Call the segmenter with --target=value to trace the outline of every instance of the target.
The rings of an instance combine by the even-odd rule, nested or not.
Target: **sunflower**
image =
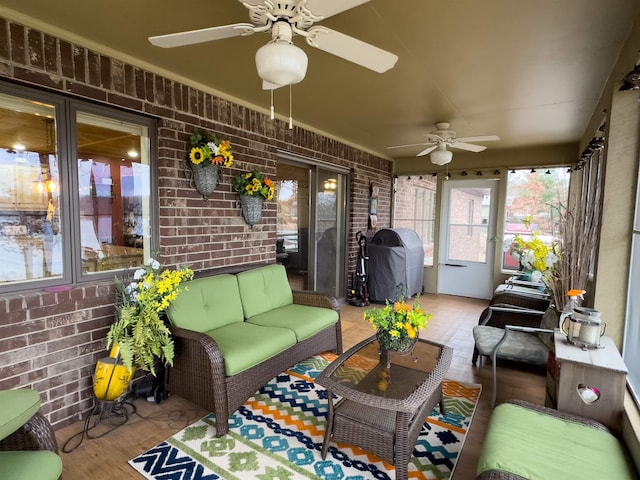
[[[192,147],[189,154],[189,157],[192,163],[197,165],[202,163],[204,161],[205,157],[205,153],[202,148],[198,147]]]

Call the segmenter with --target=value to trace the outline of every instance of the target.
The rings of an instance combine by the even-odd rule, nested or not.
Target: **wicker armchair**
[[[490,420],[483,446],[478,460],[476,480],[529,480],[529,478],[580,479],[610,478],[630,480],[639,478],[622,440],[616,437],[602,424],[594,420],[519,400],[508,400],[496,408]],[[510,456],[507,449],[518,454]]]
[[[13,480],[29,478],[31,480],[54,480],[59,479],[62,472],[62,463],[57,454],[58,450],[56,438],[49,421],[38,411],[40,404],[40,397],[36,391],[28,389],[0,391],[0,403],[2,407],[0,411],[0,477],[4,480]]]

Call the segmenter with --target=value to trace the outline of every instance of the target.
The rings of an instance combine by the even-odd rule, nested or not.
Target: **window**
[[[513,170],[508,174],[503,239],[504,250],[501,267],[505,270],[518,270],[519,264],[517,260],[509,254],[507,250],[516,234],[526,238],[531,236],[536,231],[539,238],[550,243],[557,237],[560,207],[567,205],[568,186],[570,177],[566,167],[549,169],[545,171]]]
[[[623,344],[623,358],[628,369],[627,381],[636,403],[640,405],[640,349],[638,349],[638,339],[640,339],[640,300],[637,292],[640,291],[640,185],[639,183],[636,198],[635,216],[632,235],[632,251],[630,261],[629,286],[627,292],[627,309],[625,321],[625,328]]]
[[[424,266],[433,266],[436,190],[437,184],[436,177],[429,176],[425,178],[421,177],[398,176],[396,180],[394,200],[394,216],[393,223],[395,227],[402,227],[414,230],[422,240],[424,248]]]
[[[27,288],[67,284],[98,276],[113,277],[114,270],[137,266],[150,255],[152,248],[150,133],[153,122],[147,118],[10,85],[0,84],[0,255],[3,259],[3,267],[0,272],[0,291],[14,291]]]

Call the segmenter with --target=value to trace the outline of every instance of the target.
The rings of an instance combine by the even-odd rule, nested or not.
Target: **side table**
[[[620,432],[626,383],[627,369],[612,339],[606,336],[601,337],[599,349],[584,349],[568,342],[565,334],[556,329],[554,336],[554,345],[555,353],[551,351],[547,379],[547,406],[599,421],[615,432]],[[598,389],[596,393],[590,389]]]
[[[331,439],[335,441],[355,445],[376,455],[395,466],[397,480],[407,480],[408,464],[423,424],[430,411],[439,403],[443,412],[441,383],[451,363],[453,348],[419,338],[410,356],[379,351],[379,345],[376,337],[372,336],[349,349],[332,362],[316,379],[316,383],[325,387],[328,394],[328,417],[322,453],[322,458],[326,457]],[[333,394],[342,397],[334,406]]]

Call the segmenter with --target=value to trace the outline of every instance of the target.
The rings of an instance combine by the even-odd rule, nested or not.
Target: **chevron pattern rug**
[[[346,444],[338,444],[336,449],[331,448],[325,460],[320,456],[327,412],[326,390],[314,384],[314,379],[336,356],[328,353],[309,358],[273,379],[239,409],[230,420],[230,433],[221,438],[215,438],[215,415],[211,413],[128,463],[146,478],[152,480],[238,480],[245,479],[274,480],[311,479],[336,480],[395,479],[394,467],[368,452]],[[448,479],[452,474],[463,445],[481,390],[481,385],[472,385],[446,380],[443,384],[444,399],[447,413],[443,417],[436,406],[426,420],[409,464],[409,479]]]

